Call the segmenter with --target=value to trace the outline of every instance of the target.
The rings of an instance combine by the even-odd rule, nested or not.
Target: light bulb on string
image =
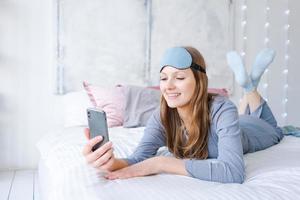
[[[288,24],[287,25],[286,23],[285,28],[287,31],[290,27],[290,25]]]
[[[269,38],[265,38],[264,42],[266,43],[264,44],[268,44],[270,40]]]
[[[288,8],[285,12],[286,15],[289,15],[290,14],[290,10]]]
[[[289,58],[290,58],[288,54],[286,54],[284,58],[286,59],[284,60],[289,60]]]
[[[286,74],[284,75],[288,74],[288,69],[284,69],[283,72],[283,74]]]
[[[270,23],[268,22],[265,23],[265,28],[268,28],[270,25]]]
[[[288,45],[290,44],[290,40],[288,40],[290,39],[286,40],[285,44]]]
[[[283,119],[284,118],[286,118],[288,114],[285,112],[282,114]]]

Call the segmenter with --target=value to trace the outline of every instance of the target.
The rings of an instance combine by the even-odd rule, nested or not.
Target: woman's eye
[[[159,79],[162,81],[164,81],[168,79],[163,77]]]
[[[175,78],[178,80],[184,80],[186,78],[180,77]]]

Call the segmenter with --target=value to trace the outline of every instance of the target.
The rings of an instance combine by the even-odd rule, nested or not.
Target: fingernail
[[[96,139],[98,140],[102,139],[102,136],[97,136]]]

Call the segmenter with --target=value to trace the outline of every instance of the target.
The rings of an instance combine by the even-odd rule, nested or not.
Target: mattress
[[[82,149],[86,142],[83,132],[83,127],[70,127],[48,134],[37,143],[41,156],[39,167],[39,184],[41,196],[43,200],[83,200],[87,199],[91,200],[138,199],[148,200],[157,199],[179,199],[183,200],[188,199],[206,199],[217,200],[228,199],[232,200],[283,199],[300,199],[300,138],[286,135],[280,143],[267,149],[253,153],[246,154],[244,157],[246,168],[246,177],[243,184],[227,184],[204,181],[185,176],[166,174],[162,174],[144,177],[139,177],[121,180],[107,180],[103,177],[103,173],[86,164],[84,157],[82,155]],[[115,127],[109,129],[109,135],[114,147],[116,157],[125,157],[131,154],[134,150],[142,136],[144,127],[132,128]],[[169,155],[166,148],[160,148],[157,155]]]

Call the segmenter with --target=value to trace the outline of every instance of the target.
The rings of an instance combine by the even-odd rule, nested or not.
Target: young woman
[[[240,116],[235,105],[225,97],[207,93],[208,83],[205,61],[202,56],[194,47],[175,47],[167,50],[162,58],[160,74],[160,89],[162,94],[160,108],[155,111],[149,120],[145,129],[144,135],[135,151],[129,158],[119,159],[114,157],[112,143],[108,142],[94,152],[91,151],[92,147],[103,138],[97,137],[89,140],[84,148],[83,153],[88,163],[99,169],[108,171],[105,176],[108,179],[119,179],[163,173],[169,173],[189,176],[203,180],[227,183],[243,183],[245,175],[245,168],[242,154],[264,149],[278,143],[284,137],[269,107],[256,90],[261,76],[274,57],[274,51],[266,48],[257,56],[250,75],[247,74],[240,57],[235,51],[227,54],[228,63],[234,72],[236,80],[245,90],[245,95],[242,100],[239,110]],[[155,156],[158,149],[166,145],[173,156]],[[85,134],[89,139],[89,130],[85,129]]]

